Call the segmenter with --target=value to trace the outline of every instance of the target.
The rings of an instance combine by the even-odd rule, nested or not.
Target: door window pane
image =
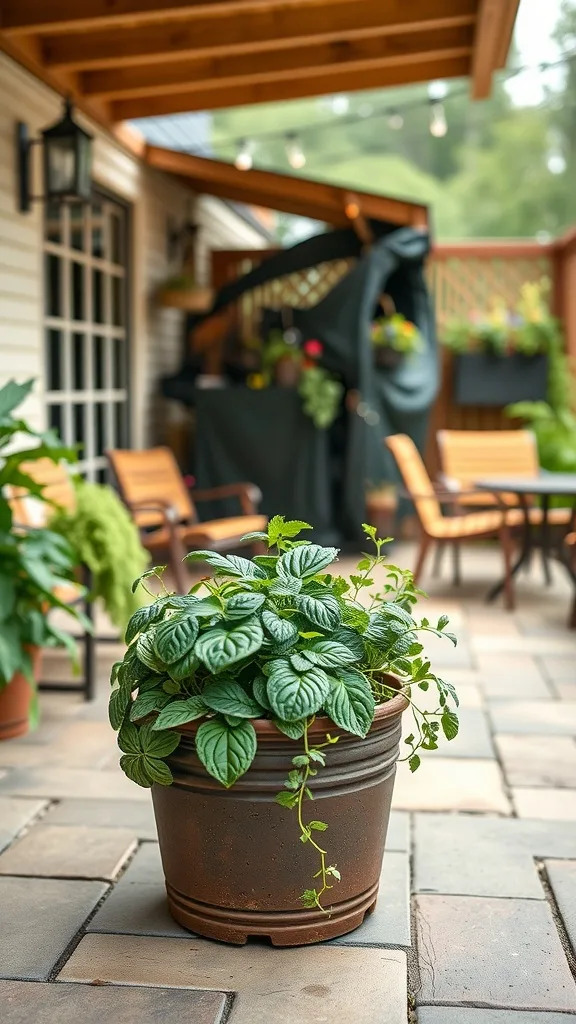
[[[61,262],[60,258],[52,254],[46,254],[45,291],[45,305],[47,316],[58,316],[62,315],[61,302]]]
[[[48,329],[46,333],[46,366],[47,390],[58,390],[64,387],[63,379],[62,352],[62,336],[59,330]]]
[[[71,318],[74,320],[84,320],[85,311],[85,278],[83,265],[74,261],[71,265]]]
[[[45,209],[45,234],[48,241],[53,243],[60,244],[62,240],[62,220],[61,222],[62,207],[61,203],[51,202],[46,204]]]
[[[90,209],[92,245],[92,256],[99,259],[105,258],[104,243],[103,218],[103,207],[101,203],[93,202]]]
[[[95,456],[103,456],[106,445],[105,440],[105,405],[102,403],[97,403],[94,405],[95,423]]]
[[[111,278],[112,290],[112,323],[116,326],[123,326],[124,322],[124,283],[122,278],[115,276]]]
[[[48,411],[48,419],[50,428],[55,430],[61,438],[62,435],[62,424],[63,420],[62,413],[62,407],[59,405],[50,405]]]
[[[72,385],[74,390],[82,390],[86,388],[87,384],[85,370],[85,335],[78,333],[74,333],[72,340]]]
[[[93,274],[92,288],[93,290],[93,319],[95,323],[104,323],[104,286],[103,273],[99,270],[94,269]]]
[[[109,223],[110,227],[110,239],[111,247],[110,258],[113,263],[121,265],[124,259],[123,248],[123,236],[122,225],[119,217],[112,212]]]
[[[95,336],[93,348],[94,356],[94,385],[95,389],[100,390],[105,389],[105,338],[101,336]]]
[[[72,248],[78,251],[83,251],[85,238],[84,225],[84,205],[73,203],[69,205],[70,227],[70,243]]]
[[[80,458],[82,458],[84,453],[85,439],[85,410],[84,405],[78,403],[73,405],[73,443],[76,444],[81,445]]]
[[[124,341],[115,337],[111,341],[112,345],[112,369],[113,377],[112,386],[117,389],[123,388],[125,384]]]

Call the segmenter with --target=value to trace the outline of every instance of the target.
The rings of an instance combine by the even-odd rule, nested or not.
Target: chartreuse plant
[[[249,559],[207,551],[193,552],[187,560],[207,562],[215,572],[182,597],[165,592],[133,615],[126,633],[128,648],[122,662],[113,667],[110,720],[119,733],[122,768],[139,785],[170,784],[172,775],[164,759],[176,749],[181,738],[176,728],[201,719],[195,733],[196,753],[208,772],[228,788],[251,766],[257,749],[257,735],[251,720],[268,718],[284,736],[303,742],[277,802],[296,812],[300,838],[318,851],[319,865],[316,884],[301,895],[305,907],[319,906],[339,876],[337,866],[331,864],[322,838],[329,824],[305,817],[305,802],[312,798],[311,786],[340,730],[365,738],[377,708],[398,693],[388,676],[395,675],[412,708],[416,728],[406,740],[410,769],[420,766],[419,749],[436,750],[440,732],[451,740],[458,732],[455,689],[433,673],[419,637],[427,632],[457,640],[446,631],[446,615],[435,624],[413,618],[412,609],[419,595],[410,572],[385,563],[383,547],[374,527],[363,526],[375,549],[363,556],[350,580],[327,572],[338,550],[296,539],[309,525],[273,517],[266,533],[249,535],[251,539],[267,542],[269,552]],[[310,744],[309,729],[317,715],[329,716],[335,727],[322,744]],[[359,596],[374,587],[373,571],[383,566],[385,582],[382,592],[360,603]],[[432,710],[417,706],[414,695],[433,686],[437,694]],[[150,570],[140,581],[156,574],[161,583],[162,570]]]

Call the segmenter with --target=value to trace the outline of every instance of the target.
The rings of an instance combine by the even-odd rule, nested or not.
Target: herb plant
[[[457,697],[453,687],[433,673],[418,636],[427,632],[457,640],[448,632],[446,615],[433,625],[425,617],[418,622],[411,613],[419,595],[410,572],[386,563],[383,551],[386,541],[377,537],[374,526],[363,527],[375,550],[363,556],[349,580],[327,571],[339,551],[297,539],[309,524],[273,517],[266,532],[245,537],[268,543],[268,553],[249,559],[207,551],[192,552],[186,559],[210,564],[215,574],[195,585],[187,596],[176,596],[166,591],[133,615],[126,633],[127,650],[122,662],[113,666],[110,721],[119,734],[122,769],[139,786],[169,785],[173,779],[166,759],[180,743],[178,728],[199,719],[195,734],[196,753],[209,774],[228,788],[249,768],[257,751],[257,735],[251,720],[268,719],[288,738],[302,741],[302,752],[296,755],[277,803],[296,812],[300,839],[314,847],[319,857],[318,881],[301,896],[305,907],[319,906],[339,876],[337,866],[330,863],[322,837],[329,825],[304,815],[316,772],[321,769],[341,731],[365,738],[378,707],[402,691],[412,708],[416,728],[405,740],[411,771],[420,765],[419,749],[436,750],[441,730],[448,740],[458,734]],[[318,715],[327,715],[335,725],[322,744],[309,743],[309,729]],[[384,566],[384,588],[362,604],[358,597],[375,586],[373,571]],[[419,707],[414,697],[432,686],[437,694],[432,709]],[[147,572],[135,586],[155,576],[162,584],[161,569]]]
[[[41,501],[43,488],[26,472],[26,465],[36,460],[49,458],[56,462],[63,458],[75,459],[75,452],[63,446],[54,432],[38,432],[13,413],[32,390],[33,380],[22,384],[10,380],[0,391],[0,690],[9,684],[16,673],[21,672],[33,684],[30,648],[65,646],[74,657],[77,649],[72,638],[49,619],[48,612],[54,608],[60,608],[89,629],[90,625],[78,610],[62,602],[56,595],[56,588],[73,580],[76,562],[74,552],[65,538],[49,529],[28,528],[17,523],[9,499],[14,496],[14,489],[20,487]],[[36,716],[36,707],[33,701],[32,716]]]

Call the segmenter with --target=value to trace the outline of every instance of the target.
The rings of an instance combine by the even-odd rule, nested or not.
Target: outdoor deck
[[[576,1018],[576,635],[565,628],[572,589],[559,568],[549,591],[543,586],[539,564],[518,585],[518,611],[511,615],[483,602],[484,593],[501,569],[496,549],[477,547],[466,553],[462,588],[426,577],[432,614],[447,611],[460,641],[455,651],[447,643],[427,645],[446,678],[459,686],[462,708],[460,737],[428,756],[414,777],[400,765],[378,909],[357,932],[323,946],[283,951],[256,942],[239,949],[191,937],[172,921],[167,912],[149,793],[132,785],[118,770],[115,738],[107,722],[107,669],[118,648],[99,645],[101,685],[97,701],[85,706],[76,695],[43,694],[40,730],[23,739],[0,745],[0,869],[0,978],[0,1006],[10,1006],[10,1022],[149,1024],[224,1024],[407,1024],[555,1024]],[[410,565],[412,548],[399,545],[392,559]]]

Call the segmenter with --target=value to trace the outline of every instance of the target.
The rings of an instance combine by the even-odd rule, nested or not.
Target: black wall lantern
[[[63,117],[57,122],[41,132],[41,139],[30,139],[27,126],[22,121],[17,124],[19,205],[20,212],[29,212],[32,201],[38,200],[61,202],[67,200],[86,202],[91,198],[91,152],[92,136],[76,123],[73,117],[71,100],[66,99]],[[34,196],[30,194],[30,162],[31,147],[38,144],[43,146],[43,164],[44,196]]]

